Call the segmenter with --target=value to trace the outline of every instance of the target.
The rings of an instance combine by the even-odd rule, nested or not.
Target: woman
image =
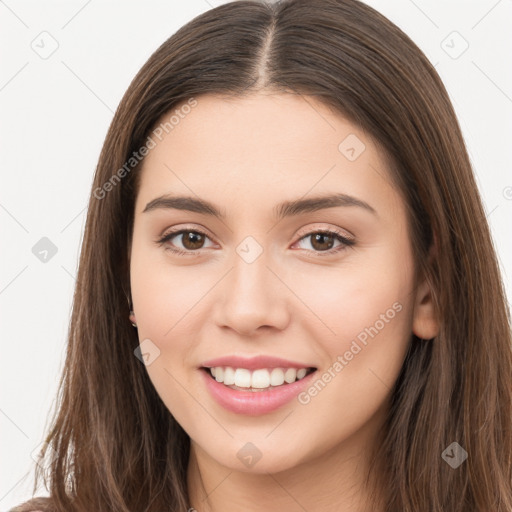
[[[512,511],[512,445],[511,336],[505,297],[486,219],[456,116],[442,82],[428,60],[405,34],[373,9],[355,0],[289,0],[273,5],[244,1],[232,2],[206,12],[180,29],[153,54],[126,91],[107,135],[94,180],[81,255],[59,408],[46,441],[54,448],[41,454],[51,498],[37,498],[13,510],[216,511],[220,510],[470,511]]]

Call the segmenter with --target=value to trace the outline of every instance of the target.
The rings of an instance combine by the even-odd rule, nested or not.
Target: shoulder
[[[48,497],[35,497],[18,505],[11,509],[7,512],[53,512],[52,499]]]

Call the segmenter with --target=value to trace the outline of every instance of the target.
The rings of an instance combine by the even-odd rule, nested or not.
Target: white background
[[[221,3],[211,0],[116,2],[104,0],[42,1],[0,0],[0,43],[3,49],[0,76],[1,163],[0,216],[2,235],[0,290],[2,352],[0,371],[0,510],[6,510],[31,496],[33,462],[30,454],[41,443],[48,414],[52,407],[62,366],[79,248],[93,173],[113,112],[134,75],[157,47],[189,19]],[[402,28],[427,55],[443,79],[458,115],[491,225],[509,297],[512,293],[512,248],[510,230],[512,207],[511,145],[512,123],[512,80],[510,32],[512,13],[512,0],[435,1],[419,0],[372,0],[367,2]],[[32,248],[42,237],[48,237],[59,251],[44,264],[32,252]],[[46,59],[41,58],[31,46],[42,46],[41,37],[47,50],[58,43],[58,49]],[[456,59],[448,55],[462,49],[463,40],[452,32],[457,31],[470,47]]]

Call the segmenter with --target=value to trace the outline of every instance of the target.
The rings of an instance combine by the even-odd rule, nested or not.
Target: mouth
[[[206,390],[213,400],[224,409],[238,415],[259,416],[268,414],[294,402],[298,395],[311,384],[317,371],[315,367],[303,366],[299,363],[294,366],[287,366],[295,363],[279,360],[266,358],[266,360],[244,360],[246,368],[241,365],[225,366],[228,361],[215,361],[215,363],[204,363],[198,369]],[[244,361],[237,361],[240,365]]]
[[[300,381],[317,370],[313,367],[296,368],[290,367],[258,368],[256,369],[238,368],[227,366],[213,366],[200,368],[207,374],[209,378],[233,390],[245,392],[258,392],[269,391],[282,388],[294,383]]]

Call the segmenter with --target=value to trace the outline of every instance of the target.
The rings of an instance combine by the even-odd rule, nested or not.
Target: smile
[[[199,368],[202,379],[202,383],[213,400],[224,409],[233,413],[251,416],[256,416],[266,414],[281,408],[292,401],[310,385],[317,368],[307,363],[287,360],[270,356],[259,355],[251,357],[227,356],[203,362]]]
[[[235,368],[228,366],[215,366],[217,367],[205,368],[216,381],[236,390],[257,392],[264,390],[269,390],[301,380],[315,370],[312,368],[264,368],[251,370],[244,368]]]

